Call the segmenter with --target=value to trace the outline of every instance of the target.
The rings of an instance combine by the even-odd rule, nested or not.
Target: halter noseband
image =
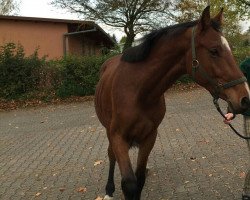
[[[217,110],[222,116],[222,117],[226,119],[226,118],[220,107],[218,102],[219,96],[222,90],[235,86],[242,83],[247,82],[247,80],[245,76],[242,77],[229,82],[224,84],[218,83],[218,81],[210,76],[202,67],[197,59],[195,45],[195,27],[193,27],[192,30],[191,48],[192,52],[192,76],[195,81],[195,75],[198,71],[202,77],[208,80],[208,81],[214,88],[214,90],[212,94],[213,98],[213,102]],[[250,139],[250,137],[244,136],[238,132],[237,131],[230,123],[229,125],[234,132],[240,137],[244,139]]]

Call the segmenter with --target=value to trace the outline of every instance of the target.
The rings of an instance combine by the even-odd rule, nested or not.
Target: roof
[[[6,20],[21,21],[25,21],[42,22],[60,23],[69,24],[73,24],[78,25],[76,24],[82,25],[84,24],[89,25],[94,27],[105,35],[105,37],[107,37],[113,45],[116,43],[101,27],[94,22],[93,21],[77,20],[62,19],[48,18],[40,18],[32,17],[16,16],[0,15],[0,21],[1,19]]]
[[[44,22],[60,23],[73,24],[95,24],[95,22],[91,21],[75,20],[62,19],[48,18],[41,18],[33,17],[17,16],[12,16],[4,15],[0,15],[0,19],[14,20],[27,21]]]

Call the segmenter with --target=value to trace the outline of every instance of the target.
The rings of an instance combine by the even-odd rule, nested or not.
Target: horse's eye
[[[217,49],[215,48],[210,49],[209,51],[212,57],[213,56],[214,57],[218,57],[219,55],[219,53]]]

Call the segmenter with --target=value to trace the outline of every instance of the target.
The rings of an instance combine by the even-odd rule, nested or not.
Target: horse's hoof
[[[102,200],[113,200],[113,197],[108,196],[110,195],[105,195],[104,199]]]
[[[250,200],[250,196],[246,195],[242,195],[242,200]]]

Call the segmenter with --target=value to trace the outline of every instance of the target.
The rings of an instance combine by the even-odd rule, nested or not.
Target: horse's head
[[[216,98],[221,98],[226,100],[234,113],[241,113],[250,107],[250,98],[249,87],[243,74],[237,65],[234,58],[230,47],[227,41],[221,32],[221,28],[223,17],[223,8],[214,18],[210,18],[210,9],[208,5],[203,12],[198,24],[192,29],[192,43],[191,47],[192,61],[192,67],[188,70],[195,80],[198,83],[204,87]]]

